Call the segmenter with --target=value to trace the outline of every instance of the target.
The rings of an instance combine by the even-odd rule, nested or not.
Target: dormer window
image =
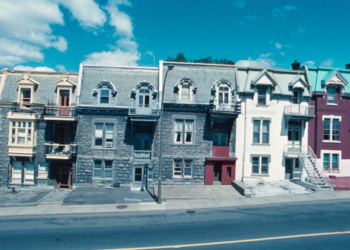
[[[229,102],[229,88],[227,87],[219,87],[219,105],[224,104],[228,104]]]
[[[17,99],[20,104],[21,109],[22,108],[30,108],[33,101],[34,93],[39,83],[30,77],[32,76],[28,73],[23,73],[23,78],[17,81],[18,87],[18,99]]]
[[[267,89],[262,87],[259,87],[258,90],[258,103],[256,104],[261,105],[266,105],[266,95]]]
[[[139,107],[143,107],[148,108],[150,107],[150,91],[148,87],[141,87],[139,90]]]
[[[196,93],[196,89],[194,84],[191,80],[187,78],[183,78],[175,84],[175,92],[178,96],[178,100],[181,101],[188,102],[193,100]],[[176,98],[175,95],[174,98]]]
[[[292,104],[299,104],[299,91],[293,91]]]
[[[100,94],[100,103],[103,104],[107,104],[109,103],[109,99],[110,91],[107,89],[101,89]]]
[[[21,105],[22,103],[23,107],[30,108],[31,98],[31,89],[29,89],[21,88]]]
[[[327,90],[327,103],[335,104],[336,102],[336,88],[334,87],[328,87]]]
[[[190,100],[190,85],[188,84],[184,84],[186,83],[182,84],[181,95],[181,100],[188,101]]]

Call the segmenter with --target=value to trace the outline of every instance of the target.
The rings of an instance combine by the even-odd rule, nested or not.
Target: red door
[[[211,163],[206,163],[205,170],[205,180],[204,184],[207,185],[213,185],[213,173],[214,167],[213,169],[214,165]]]
[[[222,163],[222,167],[221,184],[224,185],[231,185],[233,179],[234,181],[235,179],[235,162],[224,162]]]

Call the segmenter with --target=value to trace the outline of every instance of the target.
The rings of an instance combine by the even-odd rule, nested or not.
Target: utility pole
[[[174,65],[168,65],[168,68],[164,79],[162,91],[161,109],[160,126],[160,135],[159,154],[159,163],[158,182],[158,194],[157,203],[159,204],[163,203],[161,201],[161,186],[162,168],[162,143],[163,127],[163,123],[164,105],[164,99],[165,85],[167,77],[169,70],[172,70],[174,67]]]

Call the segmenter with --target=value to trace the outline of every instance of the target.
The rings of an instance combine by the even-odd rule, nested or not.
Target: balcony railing
[[[229,157],[229,150],[230,152],[229,146],[213,146],[212,151],[212,156],[215,157]]]
[[[314,116],[315,112],[315,107],[313,106],[303,106],[296,104],[292,105],[288,105],[284,107],[284,114],[286,115],[290,115],[307,116]]]
[[[284,152],[285,154],[289,154],[298,155],[302,153],[302,147],[301,149],[300,145],[286,144],[284,146]]]
[[[47,158],[69,158],[73,155],[76,155],[77,153],[77,145],[75,144],[49,144],[45,143],[45,153]]]
[[[219,111],[234,112],[240,113],[241,111],[241,102],[237,102],[233,101],[230,103],[220,103],[220,105],[218,100],[210,100],[210,109],[213,110]]]
[[[76,117],[77,115],[77,107],[75,106],[62,106],[50,105],[46,105],[45,108],[44,115],[55,116],[61,116]]]
[[[149,150],[134,150],[134,159],[137,160],[150,160],[151,158],[151,151]]]

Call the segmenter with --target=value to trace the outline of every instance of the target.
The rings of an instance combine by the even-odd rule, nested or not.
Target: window
[[[48,178],[49,170],[49,163],[39,163],[39,170],[38,177],[43,178]]]
[[[327,90],[327,103],[335,104],[336,102],[336,88],[334,87],[328,87]]]
[[[229,88],[227,87],[219,87],[219,93],[218,91],[219,97],[219,105],[226,104],[230,103],[229,102]]]
[[[108,104],[109,102],[109,90],[107,89],[101,89],[100,94],[100,103],[103,104]]]
[[[251,158],[252,166],[252,174],[268,174],[269,162],[269,157],[259,156],[255,156]]]
[[[267,91],[266,90],[268,89],[264,88],[258,88],[258,105],[266,105],[266,93]]]
[[[323,168],[326,170],[339,170],[339,154],[335,154],[325,153],[323,156]]]
[[[260,144],[260,143],[264,144],[268,144],[269,142],[269,129],[270,121],[266,120],[253,120],[253,143],[256,144]]]
[[[154,174],[152,173],[154,173],[152,168],[148,168],[147,172],[148,174],[148,180],[153,180],[154,176],[153,178]]]
[[[147,108],[150,107],[150,91],[147,87],[143,87],[139,89],[139,107],[143,107]]]
[[[15,145],[15,144],[33,146],[34,144],[34,139],[33,122],[23,121],[11,121],[10,124],[10,144]]]
[[[23,88],[21,88],[21,96],[20,101],[22,105],[23,106],[21,107],[30,108],[31,98],[31,89]]]
[[[174,137],[175,143],[180,144],[192,144],[193,142],[193,125],[194,121],[192,120],[175,120],[175,127],[174,131],[175,133]]]
[[[192,177],[192,160],[174,160],[173,173],[173,177]]]
[[[114,144],[114,124],[112,123],[95,123],[95,131],[94,144],[96,147],[113,148]]]
[[[113,178],[113,161],[105,160],[107,161],[99,160],[95,160],[94,162],[93,177],[102,178]]]
[[[34,182],[34,162],[29,162],[15,161],[13,162],[12,175],[12,182],[15,183],[26,183],[33,184]]]
[[[299,104],[299,92],[297,91],[293,91],[292,104]]]
[[[182,84],[181,93],[181,100],[188,101],[190,100],[190,84],[186,83],[184,83]]]
[[[228,146],[228,131],[225,129],[215,129],[213,132],[213,146]]]
[[[323,140],[326,141],[339,141],[339,125],[340,119],[326,118],[324,120],[323,136]]]

